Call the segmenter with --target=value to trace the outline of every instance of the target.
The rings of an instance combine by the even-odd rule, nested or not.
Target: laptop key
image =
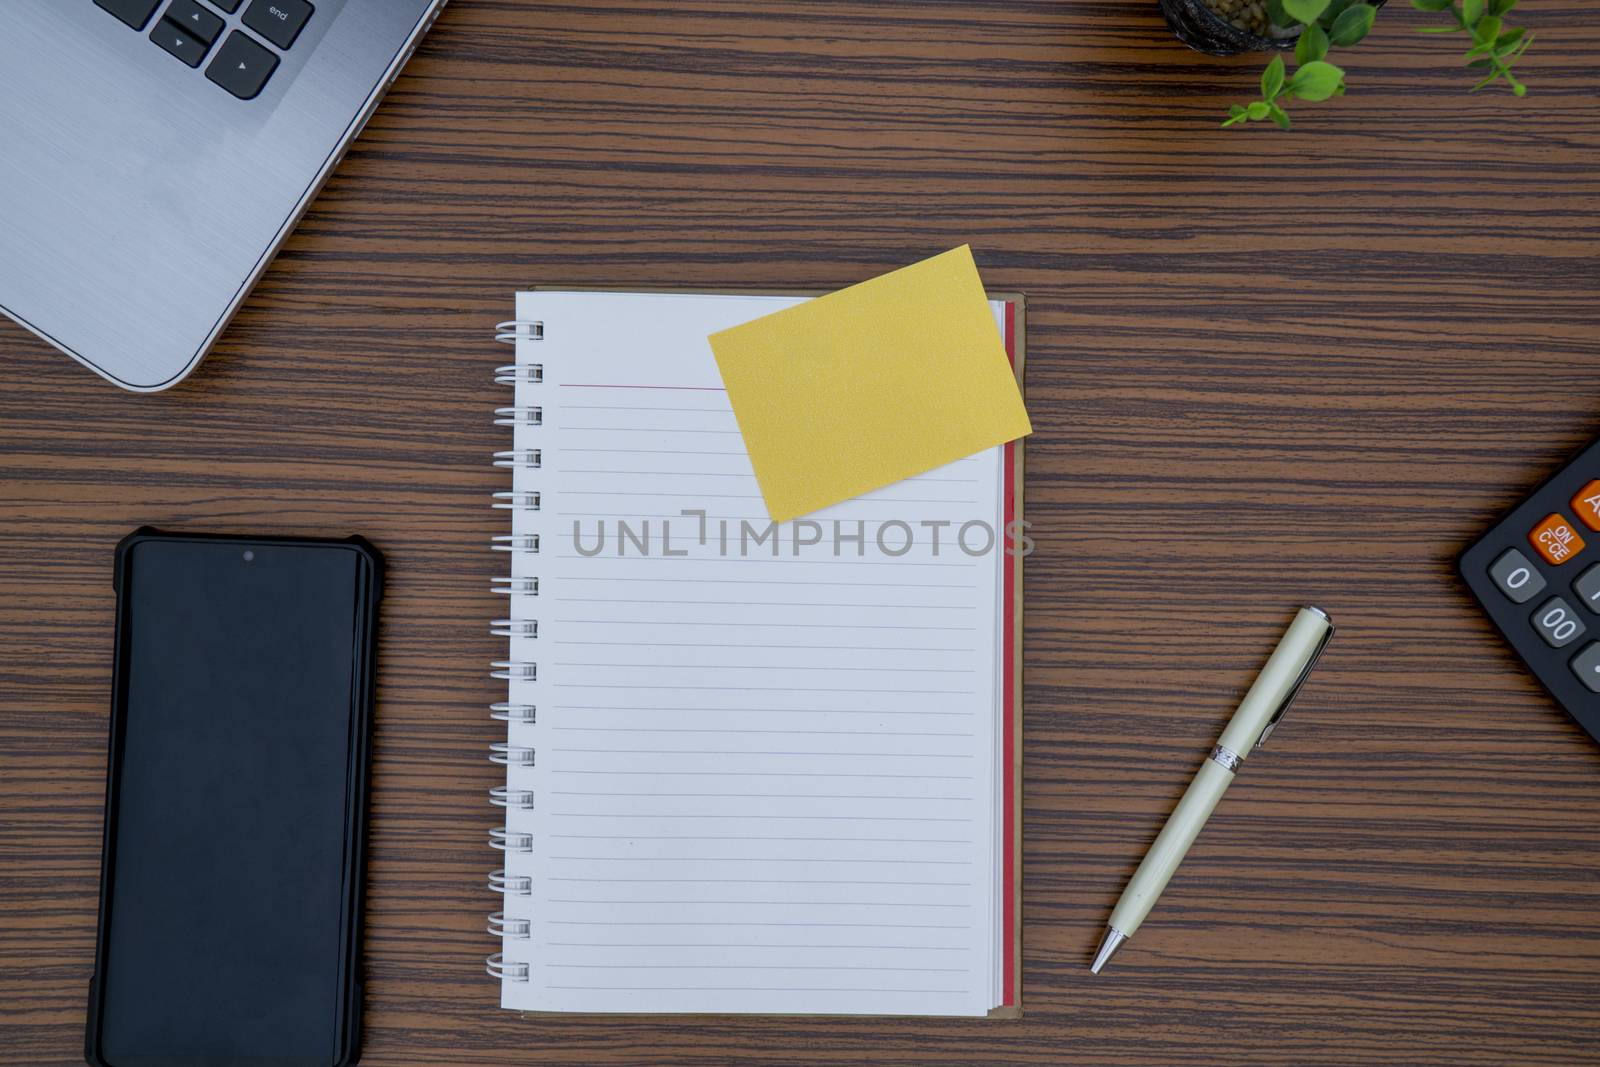
[[[313,13],[313,5],[305,0],[252,0],[243,17],[244,25],[281,49],[289,48]]]
[[[198,67],[209,49],[209,45],[194,37],[183,28],[164,18],[157,25],[150,35],[150,39],[190,67]]]
[[[164,18],[180,26],[208,46],[214,42],[224,26],[224,19],[192,0],[175,0],[164,13]]]
[[[212,4],[225,12],[230,14],[236,11],[240,5],[241,0],[211,0]]]
[[[109,12],[135,30],[142,30],[159,4],[159,0],[94,0],[97,6]]]
[[[230,34],[205,72],[207,78],[240,99],[248,100],[258,95],[280,61],[275,55],[242,32],[235,31]]]

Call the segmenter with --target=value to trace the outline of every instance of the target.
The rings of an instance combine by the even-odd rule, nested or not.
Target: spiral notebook
[[[514,438],[494,459],[512,478],[494,503],[510,513],[511,530],[494,538],[510,565],[494,585],[510,605],[493,632],[509,640],[508,658],[493,665],[509,692],[491,711],[509,730],[490,755],[507,773],[490,798],[506,817],[489,841],[505,858],[488,883],[504,900],[488,926],[501,945],[487,962],[505,1008],[526,1011],[1014,1016],[1020,1013],[1020,606],[1025,527],[1021,522],[1021,443],[995,448],[778,527],[771,526],[706,337],[805,300],[807,296],[541,290],[517,294],[516,320],[501,325],[498,339],[514,345],[517,360],[495,374],[515,398],[495,413]],[[1022,299],[1008,296],[990,303],[1020,381],[1022,365]]]

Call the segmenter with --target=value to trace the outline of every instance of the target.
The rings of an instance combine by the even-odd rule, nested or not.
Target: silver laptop
[[[198,365],[400,69],[446,0],[20,0],[8,4],[0,46],[0,310],[117,385],[136,391],[157,391],[178,383]]]

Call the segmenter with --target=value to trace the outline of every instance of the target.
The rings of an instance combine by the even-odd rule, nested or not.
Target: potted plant
[[[1314,102],[1345,94],[1345,70],[1327,59],[1332,49],[1353,47],[1368,34],[1383,0],[1175,0],[1159,0],[1162,11],[1174,33],[1193,49],[1220,56],[1249,51],[1278,51],[1261,75],[1259,99],[1230,107],[1222,126],[1269,120],[1285,130],[1292,124],[1286,106],[1293,100]],[[1522,28],[1507,28],[1503,22],[1518,0],[1410,0],[1413,9],[1446,17],[1446,24],[1424,27],[1422,32],[1467,34],[1471,43],[1463,59],[1482,76],[1472,92],[1503,80],[1518,97],[1527,91],[1511,69],[1534,38]],[[1294,68],[1291,72],[1282,53],[1293,50]]]

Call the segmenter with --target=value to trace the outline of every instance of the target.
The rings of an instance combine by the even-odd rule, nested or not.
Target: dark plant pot
[[[1239,29],[1207,7],[1203,0],[1159,0],[1161,9],[1169,26],[1178,38],[1193,49],[1208,54],[1223,56],[1252,51],[1290,50],[1294,47],[1297,37],[1269,38]]]
[[[1168,25],[1179,39],[1197,51],[1222,56],[1254,51],[1287,51],[1295,46],[1299,35],[1281,38],[1265,37],[1239,29],[1214,12],[1201,0],[1158,0]],[[1388,0],[1365,0],[1380,10]]]

